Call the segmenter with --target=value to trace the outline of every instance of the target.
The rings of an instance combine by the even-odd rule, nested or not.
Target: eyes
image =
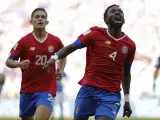
[[[122,13],[124,12],[120,9],[111,9],[110,12],[113,13],[117,11],[121,13]]]
[[[44,15],[35,15],[34,19],[35,17],[37,19],[41,17],[42,19],[46,19],[46,16]]]

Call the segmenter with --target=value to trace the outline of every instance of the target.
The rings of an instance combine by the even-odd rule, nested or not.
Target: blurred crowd
[[[148,80],[145,79],[147,81],[145,89],[149,89],[148,87],[152,78],[152,73],[154,66],[156,60],[159,55],[160,47],[158,47],[160,44],[160,13],[159,0],[95,0],[33,0],[5,0],[0,6],[0,57],[0,73],[4,73],[6,76],[6,81],[2,93],[1,97],[6,98],[14,98],[18,97],[20,86],[20,78],[21,74],[19,69],[12,70],[5,67],[5,61],[12,47],[22,36],[32,31],[32,27],[29,21],[31,12],[37,7],[42,7],[46,9],[48,13],[49,24],[47,27],[47,31],[60,37],[65,46],[66,45],[74,41],[80,34],[84,32],[89,28],[93,26],[98,26],[105,27],[103,20],[103,15],[104,11],[109,5],[114,4],[119,4],[124,11],[125,15],[125,24],[122,30],[135,41],[137,46],[137,50],[135,60],[132,71],[134,76],[133,79],[133,91],[135,90],[134,87],[140,83],[135,81],[138,80],[145,74],[148,74],[149,76]],[[65,71],[68,74],[69,78],[65,86],[64,91],[67,97],[65,97],[69,100],[74,98],[79,88],[79,85],[77,85],[78,80],[83,76],[85,64],[85,49],[81,51],[77,51],[69,56],[67,64]],[[143,78],[142,82],[144,82]]]

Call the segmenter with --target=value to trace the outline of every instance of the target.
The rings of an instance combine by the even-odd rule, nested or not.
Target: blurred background
[[[160,119],[160,79],[156,81],[157,86],[155,91],[153,92],[152,88],[153,84],[153,73],[155,69],[157,58],[160,54],[160,0],[4,0],[2,4],[0,4],[0,72],[5,74],[6,78],[0,97],[0,116],[5,120],[5,117],[17,117],[19,113],[19,92],[20,88],[21,76],[20,69],[16,69],[12,70],[5,66],[5,61],[9,54],[10,50],[17,41],[23,36],[28,33],[32,31],[32,27],[29,22],[31,12],[37,7],[42,7],[46,9],[48,13],[49,24],[47,27],[47,31],[61,38],[62,42],[66,45],[75,41],[78,36],[89,28],[95,26],[106,27],[103,21],[103,13],[107,7],[113,4],[117,4],[121,6],[124,11],[126,21],[124,25],[123,30],[137,45],[137,49],[134,63],[133,64],[132,70],[131,99],[131,103],[133,111],[132,117],[135,118],[147,118],[147,117]],[[62,89],[60,89],[61,95],[57,99],[55,105],[54,112],[54,116],[58,117],[62,115],[69,118],[73,116],[74,101],[77,93],[80,87],[77,83],[83,76],[85,67],[85,49],[74,52],[74,53],[69,56],[65,70],[65,74],[63,79],[61,83],[58,83]],[[122,115],[122,107],[118,115],[120,118]],[[123,104],[123,94],[122,96],[122,106]]]

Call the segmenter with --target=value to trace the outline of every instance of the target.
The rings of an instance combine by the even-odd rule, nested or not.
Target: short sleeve
[[[136,48],[135,43],[130,51],[130,53],[129,53],[125,64],[132,64],[132,63],[134,59]]]
[[[94,38],[94,37],[97,33],[97,31],[91,31],[90,29],[88,30],[79,36],[78,39],[82,44],[86,47],[94,45],[94,41],[95,43]]]
[[[19,40],[13,47],[10,52],[10,54],[12,54],[18,57],[22,57],[24,50],[24,38],[23,38]]]
[[[64,46],[61,40],[57,37],[57,43],[56,52],[57,52],[64,47]]]
[[[160,68],[160,56],[159,56],[156,63],[155,67],[158,68]]]

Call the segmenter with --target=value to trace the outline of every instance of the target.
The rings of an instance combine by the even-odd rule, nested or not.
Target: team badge
[[[128,46],[123,46],[122,48],[122,52],[123,54],[127,54],[128,52]]]
[[[52,53],[54,50],[53,46],[49,46],[48,48],[48,52]]]

